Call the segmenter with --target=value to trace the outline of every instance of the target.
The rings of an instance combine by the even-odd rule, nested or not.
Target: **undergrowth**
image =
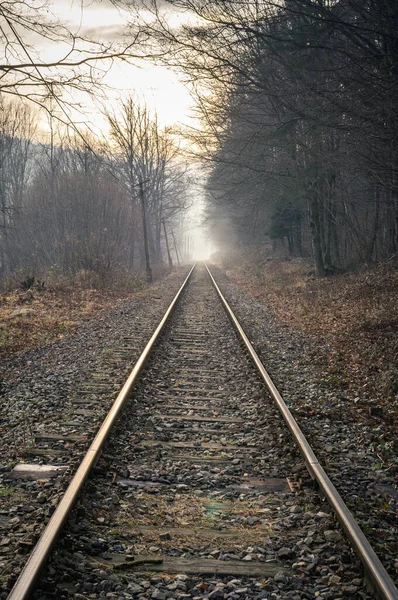
[[[143,272],[123,271],[113,271],[105,275],[83,270],[75,274],[62,273],[56,264],[47,270],[35,273],[17,270],[3,282],[0,294],[0,358],[48,343],[76,330],[77,324],[80,319],[93,315],[100,310],[112,307],[119,300],[142,292],[148,287]],[[154,280],[159,279],[167,273],[167,269],[160,267],[154,269]]]

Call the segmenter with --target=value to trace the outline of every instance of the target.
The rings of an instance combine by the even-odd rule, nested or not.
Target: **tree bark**
[[[310,200],[309,208],[310,216],[310,225],[314,255],[315,263],[315,271],[317,276],[322,277],[326,274],[322,250],[322,244],[320,222],[319,200],[314,195]]]
[[[139,183],[139,189],[141,205],[143,230],[144,242],[145,262],[146,266],[146,278],[148,283],[152,283],[153,280],[149,254],[148,237],[146,214],[145,198],[144,193],[143,183],[141,180]]]
[[[164,231],[166,247],[167,251],[169,268],[172,269],[173,267],[173,265],[170,251],[166,227],[165,224],[165,220],[166,219],[162,218],[162,222]]]
[[[173,230],[171,230],[171,233],[173,241],[175,251],[178,267],[180,267],[180,261],[179,254],[175,238]]]

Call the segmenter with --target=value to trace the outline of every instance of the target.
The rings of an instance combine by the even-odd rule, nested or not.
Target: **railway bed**
[[[134,297],[118,302],[116,306],[80,323],[75,333],[49,344],[2,361],[1,372],[0,435],[0,599],[6,598],[29,552],[40,535],[67,485],[74,470],[84,455],[89,441],[94,435],[155,328],[186,277],[187,269],[181,269]],[[8,474],[17,463],[26,463],[39,465],[51,463],[68,467],[49,478],[8,480]],[[126,335],[125,322],[129,322],[129,331]],[[101,393],[97,393],[97,387],[101,386]]]
[[[317,492],[303,460],[274,402],[246,351],[242,347],[205,268],[199,265],[195,270],[144,371],[140,376],[102,453],[66,524],[34,593],[34,598],[151,598],[155,600],[199,598],[277,598],[294,600],[317,598],[372,598],[363,581],[363,569],[323,496]],[[58,439],[42,438],[43,442],[58,443]]]

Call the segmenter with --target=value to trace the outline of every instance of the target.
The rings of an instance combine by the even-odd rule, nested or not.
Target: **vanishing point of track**
[[[105,488],[109,485],[109,461],[117,461],[118,444],[125,447],[130,419],[136,428],[124,480],[116,477],[110,482],[131,497],[131,490],[155,491],[160,503],[178,503],[185,492],[190,507],[200,506],[185,529],[136,523],[133,538],[142,542],[133,558],[124,552],[119,558],[106,553],[104,564],[118,572],[130,573],[136,570],[226,576],[272,577],[285,571],[281,561],[266,560],[261,554],[242,560],[234,553],[239,545],[235,533],[246,536],[252,547],[260,546],[257,539],[264,521],[259,518],[259,499],[280,493],[281,503],[285,499],[293,512],[302,510],[289,499],[293,489],[286,473],[286,460],[278,467],[278,451],[273,450],[271,459],[266,457],[260,428],[264,422],[256,412],[263,410],[259,397],[262,380],[300,452],[310,474],[336,515],[352,547],[362,562],[365,574],[377,598],[398,600],[398,591],[340,496],[326,474],[250,343],[207,267],[193,267],[133,369],[77,470],[9,596],[9,600],[22,600],[31,597],[58,538],[79,496],[87,494],[82,489],[94,466],[108,460],[106,468],[99,469]],[[198,556],[176,554],[167,542],[172,536],[174,546],[186,539],[191,526],[191,537],[199,536],[202,545],[209,533],[198,515],[208,500],[201,487],[210,489],[213,500],[218,494],[230,502],[211,510],[227,512],[219,532],[212,530],[210,534],[216,537],[220,547],[227,544],[229,552],[218,551],[209,556],[198,550]],[[230,332],[217,342],[221,304],[225,310],[247,352],[232,347],[234,334]],[[158,366],[154,365],[154,381],[146,385],[137,381],[155,345],[161,354],[164,342],[166,346]],[[236,502],[247,495],[257,512],[249,523],[252,527],[242,527],[242,520],[236,516]],[[164,547],[157,543],[155,559],[147,555],[145,541],[147,535],[164,540]],[[119,430],[122,410],[124,431],[119,442],[109,438],[116,422]],[[254,377],[252,364],[244,366],[248,356],[260,375],[253,387],[247,387],[247,377]],[[131,391],[138,386],[146,403],[136,403]],[[158,476],[147,482],[145,475],[152,464]],[[107,440],[115,458],[102,456]],[[163,464],[168,464],[168,473],[162,476]],[[159,336],[163,333],[166,340],[158,345]],[[235,378],[241,381],[237,389],[233,388]],[[272,416],[267,436],[272,436]],[[194,465],[194,477],[186,465]],[[251,434],[259,429],[259,438]],[[221,303],[216,308],[217,295]],[[292,443],[282,441],[287,448]]]

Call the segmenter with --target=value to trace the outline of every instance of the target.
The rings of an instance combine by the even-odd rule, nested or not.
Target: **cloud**
[[[85,28],[81,30],[80,34],[86,38],[99,40],[104,42],[109,41],[121,41],[121,40],[125,34],[125,26],[120,24],[116,23],[109,25],[99,25]]]

